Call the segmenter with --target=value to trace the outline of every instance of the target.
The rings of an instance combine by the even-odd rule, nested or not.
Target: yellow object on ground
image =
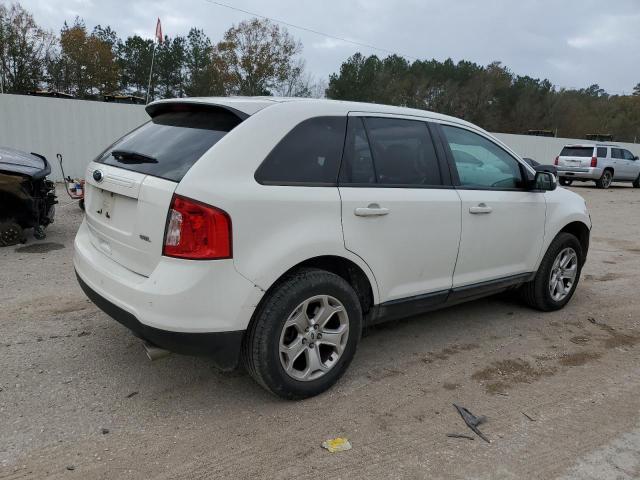
[[[353,447],[352,446],[348,439],[342,437],[338,437],[338,438],[327,440],[322,443],[322,447],[326,449],[331,453],[349,450]]]

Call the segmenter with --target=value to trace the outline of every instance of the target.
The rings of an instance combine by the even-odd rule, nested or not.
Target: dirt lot
[[[507,478],[628,479],[640,477],[640,192],[624,186],[603,191],[581,186],[572,189],[587,198],[594,223],[589,258],[575,297],[564,311],[546,314],[533,311],[506,297],[494,297],[378,328],[364,338],[351,369],[334,389],[316,398],[296,403],[280,401],[263,391],[244,373],[219,374],[206,359],[173,355],[153,363],[148,361],[138,340],[87,301],[76,283],[71,264],[73,235],[82,217],[77,205],[62,205],[46,240],[0,251],[0,478],[299,478]],[[470,434],[452,406],[453,401],[489,418],[482,429],[491,442],[446,437],[448,433]],[[350,438],[354,449],[333,455],[319,447],[322,440],[340,435]]]

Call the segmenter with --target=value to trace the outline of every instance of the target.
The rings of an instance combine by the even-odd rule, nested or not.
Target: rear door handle
[[[481,203],[476,206],[472,207],[469,208],[469,212],[472,214],[488,214],[492,212],[492,207],[488,206],[484,203]]]
[[[354,213],[357,216],[365,217],[378,216],[383,216],[389,214],[390,210],[387,208],[381,207],[377,204],[373,203],[368,205],[368,207],[361,207],[355,208]]]

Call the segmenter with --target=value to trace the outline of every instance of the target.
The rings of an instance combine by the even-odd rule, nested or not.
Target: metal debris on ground
[[[138,395],[139,392],[138,391],[134,391],[132,392],[127,395],[126,394],[126,398],[131,398],[136,395]]]
[[[487,421],[486,416],[476,416],[472,414],[469,410],[463,407],[453,404],[453,405],[461,416],[468,427],[481,438],[487,443],[491,443],[490,441],[477,427]]]
[[[474,437],[472,437],[468,435],[462,434],[458,434],[451,433],[447,434],[447,437],[452,438],[461,438],[470,440],[474,440]]]
[[[533,422],[537,421],[532,417],[526,413],[525,412],[521,412],[527,419]]]
[[[353,447],[347,438],[341,437],[330,439],[322,442],[322,447],[326,449],[331,453],[334,453],[349,450]]]

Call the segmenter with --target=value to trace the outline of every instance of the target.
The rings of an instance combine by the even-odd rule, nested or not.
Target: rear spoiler
[[[223,111],[231,113],[237,117],[242,121],[249,117],[249,115],[241,111],[231,107],[223,105],[207,103],[187,102],[165,102],[153,103],[146,106],[145,109],[151,118],[164,113],[173,112],[198,111],[204,111],[208,112]]]

